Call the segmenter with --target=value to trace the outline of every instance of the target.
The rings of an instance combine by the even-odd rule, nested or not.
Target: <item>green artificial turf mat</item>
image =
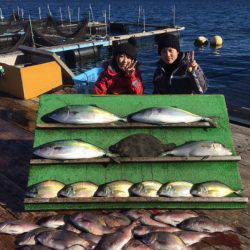
[[[40,100],[40,108],[38,114],[37,123],[42,124],[41,117],[46,114],[56,109],[66,105],[81,104],[94,104],[111,112],[123,117],[133,112],[149,107],[162,107],[173,106],[204,116],[217,117],[218,128],[150,128],[130,129],[99,129],[36,129],[35,136],[34,147],[38,146],[51,141],[63,139],[80,139],[105,149],[128,135],[139,133],[147,133],[155,136],[164,143],[175,143],[179,145],[187,141],[200,140],[210,140],[222,143],[232,150],[235,155],[224,96],[220,95],[164,95],[126,96],[102,96],[80,95],[43,95]],[[78,181],[90,181],[100,184],[110,181],[121,179],[125,179],[135,182],[151,179],[157,180],[163,182],[182,180],[189,181],[195,183],[212,180],[217,180],[227,184],[235,190],[241,189],[242,186],[237,162],[173,162],[171,163],[140,163],[110,164],[106,166],[100,164],[56,165],[46,165],[31,166],[28,185],[50,179],[55,179],[63,182],[67,184]],[[141,207],[148,208],[157,207],[161,208],[165,207],[170,208],[202,208],[206,209],[227,208],[239,208],[243,206],[243,203],[174,203],[158,204],[154,203],[130,204],[106,204],[95,203],[91,204],[47,204],[25,205],[27,210],[60,209],[75,209],[84,207],[89,208],[116,208]]]

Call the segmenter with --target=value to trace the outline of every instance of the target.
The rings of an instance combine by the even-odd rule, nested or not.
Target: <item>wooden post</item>
[[[110,24],[111,18],[111,5],[109,3],[109,11],[108,15],[110,16],[108,16],[109,22]]]
[[[63,20],[61,7],[59,7],[60,16],[61,22],[61,26],[63,26]]]
[[[29,22],[31,31],[31,35],[33,47],[35,47],[35,44],[33,31],[31,19],[30,14],[29,15]]]
[[[78,24],[80,20],[80,7],[78,7]]]
[[[41,19],[41,7],[38,7],[39,17],[40,21]]]
[[[70,7],[68,5],[68,13],[70,25],[70,32],[71,30],[71,18]]]
[[[47,4],[47,8],[50,16],[52,16],[52,12],[51,12],[49,4]]]

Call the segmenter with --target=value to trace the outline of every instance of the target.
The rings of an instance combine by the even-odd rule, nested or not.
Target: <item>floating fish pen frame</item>
[[[60,161],[43,159],[31,159],[28,186],[51,178],[68,184],[80,181],[91,181],[98,185],[117,180],[128,180],[134,183],[146,180],[154,180],[164,183],[180,180],[195,183],[214,180],[223,182],[235,190],[243,189],[237,163],[240,158],[236,154],[233,144],[225,101],[223,95],[180,95],[166,96],[162,95],[134,96],[105,96],[83,95],[43,95],[40,100],[40,108],[38,114],[35,136],[34,147],[52,141],[64,139],[81,139],[105,149],[129,135],[139,133],[145,133],[153,135],[165,143],[174,143],[181,145],[187,141],[202,140],[216,141],[225,145],[233,152],[233,156],[215,157],[151,157],[119,158],[120,164],[107,157],[102,158]],[[121,117],[144,108],[175,106],[193,113],[209,117],[216,117],[217,127],[178,127],[172,126],[168,127],[154,126],[124,127],[117,129],[113,126],[107,127],[68,128],[62,127],[46,128],[40,117],[58,108],[68,105],[77,105],[95,104]],[[131,208],[158,208],[181,209],[233,209],[246,207],[248,198],[234,194],[228,197],[214,198],[193,197],[189,198],[170,198],[162,197],[150,198],[138,197],[116,198],[101,197],[83,198],[64,198],[60,197],[49,199],[25,198],[25,210],[78,209],[108,209]]]

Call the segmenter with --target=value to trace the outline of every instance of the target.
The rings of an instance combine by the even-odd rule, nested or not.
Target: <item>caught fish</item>
[[[200,216],[196,213],[192,211],[175,211],[173,212],[167,212],[157,215],[154,216],[154,219],[160,222],[168,224],[174,226],[178,225],[180,223],[185,220],[189,218],[196,217]]]
[[[161,196],[174,197],[192,197],[191,192],[190,194],[191,187],[192,189],[193,184],[188,182],[182,181],[178,181],[180,182],[175,182],[167,183],[163,185],[162,186],[158,192],[158,193]]]
[[[143,236],[142,236],[140,240],[145,244],[151,247],[156,250],[189,250],[189,246],[188,248],[183,241],[177,236],[173,234],[165,232],[153,232],[155,233],[150,233]]]
[[[236,232],[236,229],[230,226],[222,224],[218,222],[215,222],[208,218],[204,217],[196,217],[194,218],[190,218],[185,220],[178,225],[178,227],[184,230],[188,230],[200,232],[211,233],[219,232],[232,231]]]
[[[70,247],[65,250],[85,250],[87,249],[83,246],[79,245],[74,245]]]
[[[42,119],[43,121],[48,122],[55,121],[60,123],[73,124],[103,124],[115,122],[120,121],[126,121],[126,119],[122,118],[119,117],[95,105],[70,105],[57,109],[50,113],[45,115]]]
[[[103,216],[105,223],[107,226],[112,228],[114,227],[118,227],[127,226],[131,224],[131,220],[126,216],[120,213],[114,212]]]
[[[123,250],[153,250],[153,249],[144,244],[140,241],[135,239],[131,239],[122,249]]]
[[[52,248],[49,248],[45,246],[39,245],[34,245],[30,246],[25,246],[21,248],[17,248],[20,250],[52,250]]]
[[[29,186],[26,192],[26,196],[28,197],[35,198],[53,198],[57,197],[58,192],[65,186],[64,184],[58,181],[54,180],[48,180]]]
[[[104,150],[98,147],[80,140],[58,140],[60,141],[55,141],[47,143],[38,147],[34,150],[33,154],[40,157],[48,159],[66,160],[75,159],[86,159],[100,157],[104,156],[106,153]]]
[[[176,144],[164,144],[157,138],[151,135],[147,134],[134,134],[124,138],[115,144],[109,147],[110,151],[124,157],[155,157],[159,156],[163,153],[174,148],[175,148]]]
[[[187,157],[192,156],[198,157],[215,156],[228,156],[232,155],[232,152],[222,144],[217,142],[207,141],[194,141],[192,142],[188,142],[170,151],[163,153],[162,156],[170,155],[175,156]]]
[[[94,244],[84,239],[77,234],[69,231],[58,230],[54,230],[52,231],[48,231],[40,233],[36,238],[42,245],[53,248],[53,249],[62,250],[66,249],[75,245],[79,245],[83,247],[92,249],[93,246],[94,248]]]
[[[39,228],[39,226],[32,223],[22,221],[16,220],[18,221],[11,221],[1,222],[0,225],[0,233],[8,234],[13,235],[17,235],[25,233],[35,229]]]
[[[159,227],[166,227],[167,225],[165,223],[159,222],[155,220],[150,217],[151,215],[149,211],[145,210],[138,210],[134,209],[136,210],[129,210],[125,212],[126,215],[133,220],[138,220],[143,225]]]
[[[136,227],[133,231],[134,235],[139,236],[154,232],[165,232],[172,233],[181,231],[181,230],[175,227],[171,226],[165,224],[164,227],[154,226],[140,226]]]
[[[52,216],[46,217],[39,220],[38,224],[43,227],[52,228],[57,228],[65,225],[65,223],[66,219],[64,215],[54,215]]]
[[[59,191],[58,195],[67,197],[71,198],[86,197],[93,197],[98,188],[99,187],[95,184],[91,182],[78,182],[68,185],[67,185],[62,189]]]
[[[95,235],[100,235],[112,233],[116,230],[113,228],[109,228],[106,224],[102,214],[94,214],[90,212],[83,212],[74,215],[70,217],[71,222],[78,228],[86,232],[88,232]]]
[[[194,185],[191,190],[191,194],[195,196],[204,197],[224,197],[229,195],[233,193],[239,194],[242,192],[241,190],[235,191],[225,184],[218,181],[207,181],[209,182],[205,182],[198,184],[194,184]]]
[[[96,196],[105,197],[129,197],[129,191],[130,187],[134,184],[132,182],[123,180],[118,180],[120,181],[115,181],[99,186],[99,187],[96,193]]]
[[[96,235],[89,233],[82,233],[79,235],[88,241],[90,241],[94,243],[99,244],[97,243],[101,240],[101,236]]]
[[[211,235],[207,233],[198,232],[188,231],[179,231],[174,234],[181,238],[186,245],[189,246],[199,242],[204,238],[211,237]]]
[[[154,107],[152,108],[148,108],[129,115],[127,118],[128,121],[132,121],[144,123],[155,124],[159,125],[177,123],[189,123],[201,121],[211,121],[211,118],[200,116],[181,109],[176,108],[172,107],[162,108],[164,107],[160,107],[158,108]]]
[[[131,225],[127,226],[124,228],[120,229],[114,233],[107,235],[103,236],[101,240],[99,242],[96,248],[96,249],[103,250],[107,250],[105,249],[112,250],[121,250],[129,241],[133,236],[132,231],[138,224],[137,220],[136,222],[135,220]]]
[[[37,242],[36,239],[35,239],[38,234],[42,232],[48,231],[51,229],[45,228],[38,228],[36,229],[35,229],[26,233],[19,238],[17,239],[16,244],[20,246],[29,245],[36,245]]]
[[[82,233],[82,231],[78,229],[70,223],[67,223],[63,226],[59,228],[66,231],[70,231],[78,234]]]
[[[157,194],[159,189],[161,188],[162,184],[162,183],[155,181],[142,181],[144,182],[137,183],[133,185],[130,189],[130,192],[134,195],[144,197],[158,197],[159,195]]]

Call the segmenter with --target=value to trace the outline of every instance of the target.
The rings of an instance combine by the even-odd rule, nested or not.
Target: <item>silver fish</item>
[[[36,198],[52,198],[57,197],[58,192],[65,186],[64,184],[58,181],[54,180],[48,180],[38,183],[34,184],[28,187],[28,188],[25,194],[26,194],[27,197]]]
[[[95,235],[100,235],[112,233],[116,230],[112,228],[109,228],[106,224],[102,214],[96,214],[89,212],[80,212],[82,213],[78,213],[70,217],[71,222],[78,228],[86,232],[87,232],[91,233]]]
[[[126,119],[117,116],[101,108],[94,105],[70,105],[57,109],[41,118],[43,121],[48,122],[55,121],[60,123],[73,124],[103,124],[115,122],[120,121],[126,121]]]
[[[48,231],[40,233],[36,238],[42,245],[53,248],[53,249],[62,250],[71,247],[75,245],[79,245],[84,247],[87,248],[92,248],[93,245],[94,244],[84,239],[77,234],[69,231],[58,230],[54,230],[52,231]]]
[[[236,228],[213,221],[211,219],[204,217],[196,217],[194,218],[190,218],[185,220],[178,225],[178,227],[184,230],[188,230],[200,232],[211,233],[217,232],[234,231],[235,233],[236,229]]]
[[[133,121],[144,123],[156,124],[160,125],[164,124],[181,123],[189,123],[201,121],[211,121],[211,119],[210,118],[197,115],[184,110],[172,107],[165,107],[167,108],[161,107],[152,107],[154,108],[150,108],[144,109],[135,113],[131,114],[127,117],[128,121],[132,120]]]
[[[46,217],[39,220],[38,224],[43,227],[52,228],[57,228],[65,225],[65,221],[66,221],[65,215],[54,215],[52,216]]]
[[[52,248],[49,248],[45,246],[39,245],[34,245],[30,246],[25,246],[17,249],[22,250],[52,250]]]
[[[71,198],[84,197],[93,197],[98,188],[99,187],[95,184],[91,182],[79,182],[71,184],[65,186],[64,188],[59,191],[58,195],[59,195]]]
[[[101,240],[99,242],[96,248],[96,249],[103,250],[121,250],[129,241],[133,236],[132,231],[138,224],[137,220],[136,222],[135,220],[131,225],[127,226],[124,228],[120,229],[117,231],[115,233],[103,236]]]
[[[16,244],[20,246],[29,245],[36,245],[37,242],[36,239],[35,239],[38,234],[42,232],[48,231],[51,229],[45,228],[38,228],[36,229],[35,229],[26,233],[19,238],[17,239]]]
[[[105,197],[129,197],[129,191],[130,187],[134,184],[132,182],[124,180],[118,180],[120,181],[115,181],[99,186],[97,193],[96,191],[96,196]]]
[[[135,195],[143,197],[158,197],[158,191],[162,185],[163,184],[157,181],[142,181],[144,182],[137,183],[133,185],[130,189],[130,192]]]
[[[143,236],[142,235],[141,241],[145,244],[151,247],[156,250],[189,250],[189,246],[188,248],[183,241],[177,236],[173,234],[165,232],[153,232],[155,233],[150,233]]]
[[[167,183],[163,185],[162,186],[158,192],[158,194],[161,196],[174,197],[192,197],[190,191],[193,185],[192,183],[181,181],[177,181],[179,182],[175,182]]]
[[[98,243],[101,239],[103,237],[89,233],[82,233],[79,235],[88,241],[90,241],[94,243],[98,244]]]
[[[136,227],[133,231],[134,235],[140,236],[143,235],[154,232],[165,232],[172,233],[181,231],[181,230],[175,227],[171,226],[165,224],[164,227],[154,226],[140,226]]]
[[[82,233],[82,231],[78,229],[70,223],[66,223],[64,226],[60,227],[60,229],[73,232],[78,234]]]
[[[39,226],[32,223],[21,221],[8,221],[0,223],[0,233],[10,234],[13,235],[17,235],[28,232],[37,228],[39,228]]]
[[[100,157],[104,156],[106,153],[104,150],[98,147],[80,140],[58,140],[60,141],[55,141],[47,143],[38,147],[34,150],[33,154],[40,157],[50,159],[66,160],[75,159],[84,159]]]
[[[174,234],[181,238],[186,245],[189,246],[199,242],[204,238],[211,237],[211,235],[207,233],[198,232],[188,231],[179,231]]]
[[[187,219],[192,217],[196,217],[200,216],[196,213],[192,211],[175,211],[173,212],[165,212],[161,214],[157,215],[154,216],[154,219],[160,222],[168,224],[174,226],[178,225],[178,224]]]
[[[195,141],[191,142],[188,142],[182,145],[181,145],[170,151],[168,151],[162,154],[162,156],[170,155],[177,156],[186,157],[193,156],[197,157],[214,156],[228,156],[232,155],[232,152],[222,144],[217,142],[209,141]]]
[[[218,181],[207,181],[209,182],[204,182],[199,184],[195,184],[192,188],[191,190],[191,194],[195,196],[206,197],[224,197],[233,193],[239,194],[243,191],[241,190],[234,190],[227,185]]]
[[[164,227],[168,226],[166,224],[155,220],[150,217],[151,216],[150,212],[146,210],[141,210],[133,209],[125,212],[126,215],[133,220],[138,220],[143,225],[159,227]]]
[[[135,239],[131,239],[122,249],[123,250],[153,250],[153,249],[144,244],[140,241]]]

